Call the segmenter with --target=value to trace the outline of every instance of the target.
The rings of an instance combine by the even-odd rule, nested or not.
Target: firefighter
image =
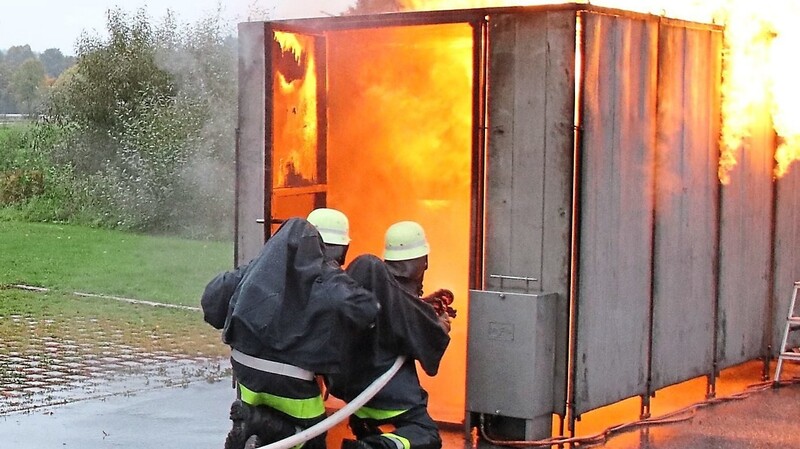
[[[449,343],[450,319],[446,316],[437,316],[433,307],[420,300],[422,279],[427,266],[428,244],[421,226],[413,222],[401,222],[390,227],[386,234],[385,262],[372,255],[358,256],[347,268],[348,275],[375,294],[381,306],[376,326],[363,331],[347,354],[348,360],[342,372],[330,376],[329,392],[345,401],[351,401],[374,380],[389,369],[398,355],[407,355],[407,360],[385,387],[350,418],[349,425],[358,440],[343,440],[342,449],[440,449],[442,444],[438,429],[427,410],[428,393],[421,387],[416,369],[417,361],[427,374],[433,376],[437,374],[441,359]],[[387,424],[394,429],[382,430]]]
[[[325,419],[325,411],[320,387],[315,375],[332,373],[339,370],[350,333],[360,331],[375,323],[379,305],[373,294],[358,286],[341,268],[339,263],[326,256],[326,248],[319,231],[308,221],[298,217],[286,221],[265,244],[257,257],[245,266],[219,275],[208,284],[201,301],[206,321],[222,331],[222,340],[231,347],[231,362],[237,385],[237,398],[231,406],[232,429],[226,437],[225,449],[256,447],[285,438]],[[304,448],[313,449],[325,448],[325,433],[305,443]],[[338,245],[349,238],[346,232],[333,245]],[[220,317],[220,310],[225,310],[224,318]]]

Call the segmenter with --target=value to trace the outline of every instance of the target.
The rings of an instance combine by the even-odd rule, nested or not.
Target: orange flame
[[[274,135],[273,186],[282,187],[312,184],[317,182],[317,162],[316,158],[318,141],[317,82],[315,56],[313,50],[314,42],[312,37],[276,31],[273,38],[277,44],[277,51],[274,59],[276,66],[274,82],[277,88],[273,94],[274,116],[273,131]]]
[[[773,110],[772,114],[775,130],[782,141],[776,152],[777,167],[775,173],[776,177],[781,177],[787,172],[791,163],[796,160],[800,159],[800,89],[798,85],[797,76],[800,71],[800,64],[797,57],[798,45],[800,41],[800,27],[798,27],[798,18],[800,18],[800,5],[795,1],[783,1],[780,9],[775,12],[772,23],[776,33],[772,42],[770,58],[771,92]]]
[[[352,242],[349,254],[382,254],[384,233],[390,224],[402,220],[417,220],[425,229],[431,249],[424,285],[425,292],[430,293],[439,288],[449,288],[455,293],[458,316],[453,323],[451,341],[438,375],[432,379],[422,375],[421,381],[431,396],[431,412],[436,419],[457,422],[463,419],[466,352],[466,328],[471,204],[473,39],[472,30],[467,24],[436,25],[343,31],[328,33],[328,175],[327,204],[345,212],[350,219]]]

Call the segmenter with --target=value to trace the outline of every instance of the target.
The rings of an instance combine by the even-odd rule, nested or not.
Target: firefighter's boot
[[[253,408],[249,423],[252,429],[254,434],[258,435],[260,441],[265,444],[272,443],[289,437],[297,433],[299,429],[286,418],[277,412],[265,406],[258,406]]]
[[[243,449],[248,439],[252,433],[249,423],[251,417],[250,408],[240,400],[237,399],[232,403],[230,411],[230,418],[232,422],[232,427],[226,438],[224,449]]]

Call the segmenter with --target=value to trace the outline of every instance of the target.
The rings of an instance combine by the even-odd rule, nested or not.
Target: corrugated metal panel
[[[579,279],[577,304],[578,322],[575,365],[575,407],[578,414],[631,396],[645,394],[648,356],[652,229],[653,223],[653,156],[655,145],[657,22],[585,13],[583,25],[585,35],[583,123],[580,217]]]
[[[704,374],[711,374],[713,369],[714,317],[716,292],[717,218],[719,183],[717,175],[719,128],[721,32],[680,26],[661,25],[659,38],[658,133],[656,161],[656,229],[654,251],[653,338],[651,373],[653,390]]]
[[[774,139],[767,106],[751,112],[761,117],[759,128],[751,130],[751,137],[736,154],[737,164],[731,173],[730,183],[722,187],[719,294],[718,353],[718,368],[726,368],[761,356],[764,352],[764,333],[768,325],[767,320],[771,263],[771,229],[773,193],[772,178]]]
[[[775,281],[773,302],[774,306],[772,335],[771,340],[772,354],[776,354],[779,350],[794,282],[800,280],[800,254],[797,250],[800,245],[800,167],[796,161],[787,173],[777,181],[777,194],[774,254],[775,260],[774,277]],[[793,331],[790,342],[794,348],[800,344],[800,333]],[[800,307],[794,313],[800,315]]]
[[[262,21],[254,23],[243,23],[239,25],[238,84],[238,115],[239,137],[236,167],[237,171],[236,187],[237,191],[236,208],[236,265],[247,262],[256,256],[264,242],[265,227],[255,220],[269,217],[265,216],[264,193],[265,145],[267,140],[265,135],[266,93],[265,80],[271,78],[266,76],[265,35],[265,25]]]
[[[575,13],[562,11],[490,16],[489,59],[489,144],[487,152],[485,270],[488,274],[534,277],[541,281],[530,284],[531,291],[555,292],[559,294],[559,312],[554,411],[564,414],[565,394],[567,311],[569,287],[569,245],[570,239],[574,93]],[[487,289],[525,291],[527,285],[520,281],[504,281],[502,288],[498,279],[486,278]]]

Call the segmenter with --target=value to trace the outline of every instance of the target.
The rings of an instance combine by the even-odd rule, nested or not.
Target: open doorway
[[[449,347],[437,377],[420,379],[430,395],[430,410],[435,419],[457,423],[463,420],[465,387],[467,296],[470,284],[474,165],[474,30],[468,22],[394,27],[362,28],[302,34],[275,31],[272,55],[272,144],[267,173],[271,173],[270,217],[274,226],[290,216],[303,216],[316,206],[339,208],[350,218],[352,241],[348,261],[359,254],[370,253],[382,256],[384,232],[394,221],[417,220],[425,228],[431,249],[424,285],[426,294],[443,287],[455,292],[458,317],[454,320]]]

